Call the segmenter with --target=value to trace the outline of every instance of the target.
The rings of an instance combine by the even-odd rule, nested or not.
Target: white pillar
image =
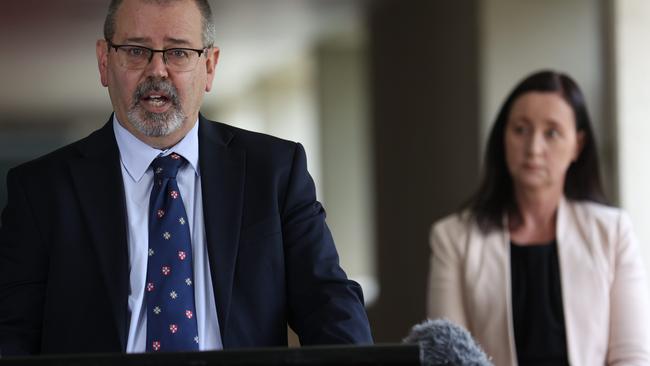
[[[617,137],[620,195],[622,207],[628,211],[633,221],[647,269],[650,269],[650,98],[650,44],[648,40],[650,33],[650,2],[646,0],[623,0],[612,2],[612,8],[614,44],[614,65],[616,97],[616,119],[618,123]]]

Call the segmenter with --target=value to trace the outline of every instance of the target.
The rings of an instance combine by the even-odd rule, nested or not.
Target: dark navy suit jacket
[[[287,344],[287,323],[297,332],[302,345],[353,343],[372,343],[360,285],[347,279],[339,264],[333,240],[325,221],[325,212],[315,196],[314,184],[307,171],[304,150],[299,144],[209,121],[200,116],[199,125],[199,153],[206,235],[215,298],[224,348],[282,346]],[[128,312],[129,276],[126,212],[118,148],[110,120],[105,126],[84,139],[13,169],[8,174],[8,203],[2,214],[0,233],[0,351],[2,355],[25,354],[123,352],[126,346],[129,316]]]

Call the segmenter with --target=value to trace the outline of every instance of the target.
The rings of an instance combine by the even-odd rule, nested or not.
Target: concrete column
[[[479,102],[477,24],[477,1],[409,1],[377,0],[371,2],[370,19],[371,116],[375,157],[377,242],[378,259],[377,268],[381,293],[376,304],[368,309],[376,342],[398,341],[407,334],[412,325],[425,318],[425,295],[429,260],[428,235],[432,222],[458,208],[476,186],[478,173]]]

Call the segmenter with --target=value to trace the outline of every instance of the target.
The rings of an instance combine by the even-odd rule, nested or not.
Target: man
[[[156,352],[287,345],[287,323],[296,331],[302,344],[372,343],[360,287],[347,279],[339,264],[332,237],[325,223],[325,212],[315,198],[313,182],[307,172],[304,151],[298,144],[208,121],[198,113],[205,92],[211,89],[219,52],[213,45],[214,32],[207,0],[112,0],[105,23],[105,39],[98,41],[96,49],[102,85],[108,88],[114,112],[106,125],[86,138],[8,172],[8,204],[3,212],[0,233],[0,351],[2,355],[104,352]]]

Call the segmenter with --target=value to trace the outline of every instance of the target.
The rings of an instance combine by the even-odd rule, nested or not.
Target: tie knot
[[[165,156],[159,157],[153,160],[151,164],[154,171],[155,177],[175,178],[179,169],[186,161],[181,155],[174,153]]]

